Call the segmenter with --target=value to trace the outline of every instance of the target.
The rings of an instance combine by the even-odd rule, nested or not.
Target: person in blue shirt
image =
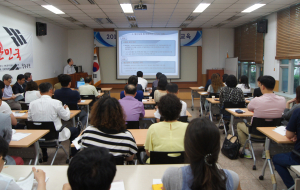
[[[70,88],[71,84],[71,78],[69,75],[63,74],[60,78],[60,82],[62,86],[62,88],[54,91],[54,99],[60,100],[64,106],[64,104],[68,105],[71,110],[79,110],[78,105],[81,101],[81,97],[78,91],[74,90],[73,90]],[[82,110],[81,111],[79,114],[79,117],[81,122],[83,126],[85,126],[87,122],[87,115],[86,111]]]
[[[138,78],[134,75],[133,75],[129,77],[128,80],[128,84],[133,84],[131,85],[137,86],[138,80]],[[142,100],[144,97],[143,91],[141,90],[137,90],[137,92],[135,98],[136,99],[142,102]],[[120,99],[124,98],[125,96],[124,91],[123,90],[120,94]]]
[[[289,174],[288,168],[292,165],[300,165],[300,159],[297,155],[292,152],[287,152],[289,153],[283,153],[274,155],[272,159],[274,164],[275,168],[282,179],[284,183],[287,187],[288,189],[292,186],[294,185],[294,181],[293,177]],[[295,142],[296,142],[294,146],[294,150],[300,152],[300,107],[293,112],[293,113],[286,128],[286,137]]]

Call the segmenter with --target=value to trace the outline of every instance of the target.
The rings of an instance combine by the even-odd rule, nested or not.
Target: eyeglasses
[[[4,161],[4,165],[6,165],[7,161],[3,156],[2,159]]]

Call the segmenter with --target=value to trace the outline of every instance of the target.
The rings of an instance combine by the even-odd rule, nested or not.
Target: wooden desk
[[[204,87],[199,89],[199,87],[189,87],[191,90],[192,105],[191,109],[193,112],[194,108],[194,91],[195,93],[199,91],[204,91]]]
[[[153,179],[161,179],[166,169],[170,167],[181,167],[186,165],[180,164],[175,165],[118,165],[116,175],[114,180],[123,180],[126,190],[152,190]],[[49,179],[46,184],[46,188],[50,190],[57,189],[62,189],[64,183],[68,183],[67,174],[68,165],[54,166],[42,166],[36,166],[37,169],[42,169],[46,174]],[[3,168],[2,172],[13,177],[16,179],[27,176],[32,170],[32,166],[25,166],[7,165]]]
[[[209,103],[209,110],[210,120],[213,121],[212,113],[211,109],[212,111],[211,107],[213,107],[210,105],[215,104],[220,104],[220,102],[218,98],[212,99],[214,98],[206,98],[206,99]]]
[[[145,110],[145,114],[144,118],[155,118],[154,115],[154,113],[157,111],[154,109],[148,109],[150,110]],[[187,110],[186,113],[188,117],[192,117],[192,116]]]
[[[201,97],[204,96],[208,96],[208,93],[203,91],[204,92],[198,91],[199,96],[200,95],[200,110],[201,116],[203,116],[202,103],[201,99],[203,99]],[[204,105],[205,112],[207,112],[206,108]]]
[[[17,133],[31,133],[30,135],[18,141],[11,141],[9,145],[10,148],[27,148],[33,144],[34,144],[35,150],[35,160],[34,165],[37,165],[39,157],[39,149],[40,149],[38,140],[45,135],[51,131],[47,130],[16,130]]]
[[[128,129],[132,134],[135,139],[136,143],[138,147],[143,147],[145,143],[148,129]]]
[[[233,125],[234,117],[253,117],[253,112],[251,112],[246,108],[226,108],[225,110],[231,114],[230,124],[231,126],[232,131],[232,135],[234,135],[234,127]],[[243,111],[245,112],[241,114],[237,113],[236,112],[231,110],[232,109],[239,109]]]
[[[143,93],[144,97],[146,96],[150,96],[150,93],[149,92],[145,92]]]
[[[270,139],[274,140],[276,143],[281,144],[291,144],[295,143],[291,141],[285,136],[283,136],[273,131],[276,127],[257,127],[257,130],[261,132],[265,135],[266,135],[265,145],[265,149],[266,157],[264,165],[262,171],[262,175],[258,177],[260,178],[258,179],[263,179],[264,177],[265,170],[267,165],[269,166],[271,175],[271,179],[273,186],[273,190],[275,190],[277,189],[277,185],[275,176],[272,165],[270,153]]]
[[[113,89],[111,88],[101,88],[101,91],[105,92],[103,93],[108,92],[108,93],[110,97],[110,91]]]
[[[153,100],[155,99],[143,99],[142,101],[144,105],[154,105],[157,103]]]
[[[80,100],[85,102],[82,102],[78,103],[79,106],[86,106],[87,110],[87,121],[86,126],[88,126],[89,112],[89,104],[94,100],[90,99],[84,99]],[[104,94],[103,92],[102,95]]]
[[[300,175],[300,165],[294,165],[290,167],[292,171],[293,171],[298,175]]]

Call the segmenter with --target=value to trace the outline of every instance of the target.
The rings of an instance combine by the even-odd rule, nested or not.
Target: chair
[[[253,158],[254,161],[253,170],[256,170],[256,161],[255,154],[253,148],[252,143],[263,143],[265,142],[265,138],[255,138],[250,136],[252,135],[256,135],[264,137],[266,137],[265,135],[260,132],[255,128],[260,127],[269,127],[280,126],[282,118],[275,118],[271,119],[259,118],[253,117],[252,124],[250,125],[246,122],[248,121],[244,119],[244,122],[247,127],[248,127],[249,133],[248,138],[245,143],[240,155],[241,158],[244,157],[244,152],[246,144],[249,143],[250,145]]]
[[[102,89],[100,87],[96,87],[97,92],[98,91]]]
[[[81,121],[80,122],[79,114],[76,116],[77,124],[76,126],[73,126],[77,128],[80,127],[78,128],[82,130],[80,131],[84,130],[84,127]],[[69,109],[72,110],[79,110],[78,107],[78,105],[76,104],[68,104]]]
[[[227,108],[245,108],[245,101],[241,102],[235,102],[237,103],[231,102],[224,102],[223,110],[222,108],[221,111],[221,119],[219,121],[219,125],[218,125],[220,128],[220,124],[222,121],[224,128],[225,132],[225,136],[227,136],[227,130],[225,124],[224,119],[226,120],[229,120],[226,118],[224,118],[224,115],[226,116],[231,114],[224,110]]]
[[[29,110],[29,104],[31,103],[20,102],[21,108],[23,110]]]
[[[244,93],[244,97],[252,97],[253,96],[252,93]]]
[[[184,163],[184,156],[185,152],[183,151],[166,152],[156,151],[150,151],[150,164],[177,164]],[[180,154],[180,155],[175,157],[168,154]]]
[[[96,101],[95,100],[95,95],[79,95],[82,97],[80,98],[84,100],[87,99],[92,99],[92,102]]]
[[[36,130],[43,130],[47,129],[51,131],[48,133],[40,139],[39,138],[39,142],[40,148],[56,148],[56,150],[54,156],[52,160],[51,165],[53,165],[55,159],[58,151],[61,147],[65,153],[67,157],[66,163],[68,164],[69,162],[69,155],[63,146],[63,145],[60,144],[58,139],[59,137],[59,132],[61,132],[66,126],[67,125],[63,125],[58,132],[55,127],[53,122],[37,121],[25,121],[26,125],[27,125],[27,129]]]
[[[139,129],[139,121],[126,121],[127,125],[126,123],[127,129]]]
[[[210,93],[208,97],[208,98],[212,98],[212,96],[215,96],[215,98],[219,98],[220,94],[221,93]]]
[[[179,121],[184,122],[188,122],[188,116],[181,116],[176,120]],[[164,121],[166,120],[162,117],[161,116],[160,121]]]

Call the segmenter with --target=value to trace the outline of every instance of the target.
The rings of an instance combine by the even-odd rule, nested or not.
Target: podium
[[[77,73],[69,75],[71,76],[71,88],[75,88],[76,86],[77,81],[80,81],[80,78],[84,78],[88,76],[88,73],[84,72],[86,73],[80,72],[82,73]]]

